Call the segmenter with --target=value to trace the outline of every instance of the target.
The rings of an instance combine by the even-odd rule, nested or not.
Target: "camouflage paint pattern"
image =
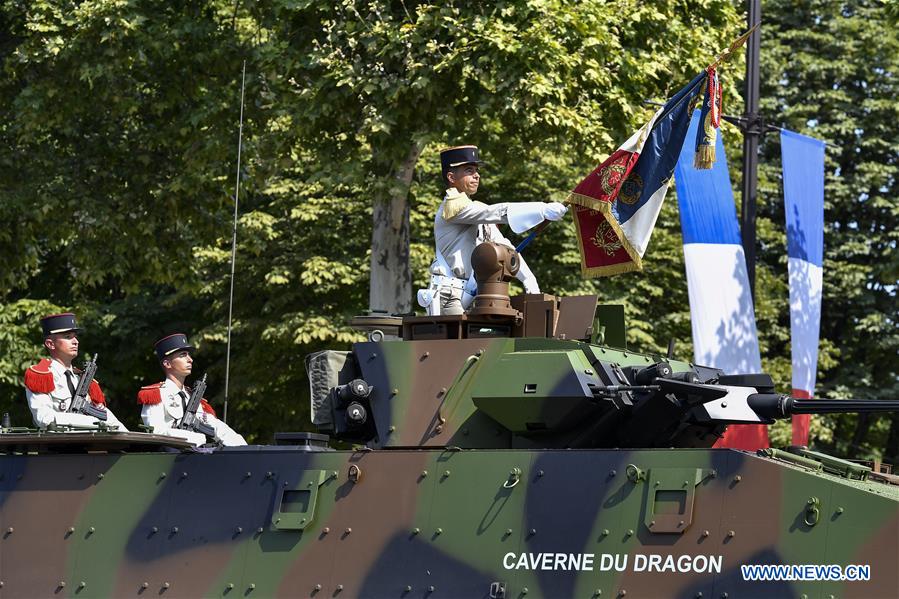
[[[856,481],[771,457],[724,449],[563,449],[539,438],[514,435],[477,407],[479,396],[508,402],[502,410],[543,408],[523,418],[565,422],[567,412],[581,409],[568,389],[575,377],[594,377],[595,359],[645,366],[660,359],[574,341],[496,338],[356,344],[354,351],[363,378],[374,387],[370,401],[378,435],[368,446],[342,452],[290,446],[254,446],[210,452],[133,450],[52,452],[35,440],[35,451],[0,445],[0,597],[315,597],[433,598],[444,597],[899,597],[899,487],[872,480]],[[870,566],[869,581],[757,582],[742,580],[741,564],[826,564]],[[532,396],[565,401],[515,405],[516,390],[533,379],[540,382]],[[510,364],[528,366],[518,380],[487,378]],[[689,370],[690,364],[672,361],[673,370]]]

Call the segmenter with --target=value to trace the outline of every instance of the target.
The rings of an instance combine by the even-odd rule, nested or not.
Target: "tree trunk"
[[[370,296],[369,309],[373,311],[385,311],[389,313],[407,313],[412,311],[411,274],[409,260],[410,230],[408,195],[415,166],[424,146],[424,142],[412,141],[404,160],[392,175],[389,183],[378,189],[373,200],[373,216]]]

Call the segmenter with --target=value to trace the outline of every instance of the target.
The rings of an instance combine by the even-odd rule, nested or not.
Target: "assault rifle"
[[[107,414],[105,409],[96,407],[89,396],[89,389],[95,375],[97,368],[97,355],[95,354],[92,360],[87,362],[81,375],[70,405],[67,412],[79,413],[96,418],[101,421],[107,421]]]
[[[197,417],[197,412],[200,407],[202,399],[206,389],[206,373],[201,380],[196,383],[192,390],[182,419],[177,428],[184,430],[189,430],[201,433],[211,438],[215,439],[215,431],[213,427],[207,424]]]

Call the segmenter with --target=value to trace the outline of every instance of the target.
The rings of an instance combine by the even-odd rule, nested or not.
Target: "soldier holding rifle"
[[[155,352],[166,378],[162,382],[143,387],[138,394],[138,401],[142,406],[141,415],[145,425],[152,426],[154,433],[184,438],[196,445],[207,443],[207,435],[214,441],[226,446],[238,446],[247,444],[243,437],[217,418],[214,410],[202,396],[202,392],[205,388],[205,378],[193,391],[185,385],[186,378],[192,373],[192,352],[195,348],[188,343],[186,335],[177,333],[156,341]]]
[[[42,429],[54,426],[97,427],[99,421],[119,431],[128,430],[105,405],[105,397],[97,380],[92,378],[96,365],[94,360],[87,376],[72,364],[79,352],[78,334],[80,329],[72,312],[47,316],[41,319],[45,347],[50,356],[25,370],[26,397],[36,426]]]

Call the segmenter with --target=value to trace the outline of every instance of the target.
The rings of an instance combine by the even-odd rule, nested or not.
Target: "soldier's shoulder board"
[[[164,383],[163,381],[159,383],[156,383],[142,387],[137,396],[139,404],[149,405],[158,404],[162,402],[161,389]]]
[[[36,364],[31,366],[25,371],[24,380],[26,387],[31,391],[35,393],[49,393],[53,390],[55,386],[52,373],[50,370],[50,360],[45,358],[41,360]]]

